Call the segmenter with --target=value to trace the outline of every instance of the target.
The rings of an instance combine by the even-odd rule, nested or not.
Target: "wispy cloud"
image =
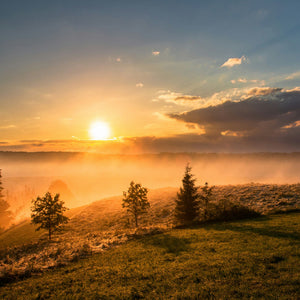
[[[177,105],[187,106],[191,106],[193,107],[198,106],[205,103],[203,102],[205,101],[202,97],[195,95],[187,95],[180,93],[168,91],[158,91],[159,94],[157,98],[152,101],[156,102],[159,101],[163,101],[169,103],[173,103]]]
[[[10,129],[17,128],[17,126],[12,124],[9,125],[1,126],[0,125],[0,129]]]
[[[247,57],[243,56],[240,58],[230,58],[222,65],[220,66],[223,67],[231,68],[237,65],[241,65],[244,60],[245,62],[246,58]]]
[[[251,80],[244,78],[237,78],[239,79],[234,79],[229,81],[233,84],[242,83],[246,84],[247,83],[254,84],[258,84],[262,86],[266,85],[264,80],[250,79]]]
[[[288,80],[292,80],[296,78],[299,78],[300,76],[300,71],[296,72],[295,72],[289,75],[284,79]]]
[[[300,120],[299,120],[297,121],[296,121],[290,124],[283,126],[282,129],[288,129],[298,127],[300,126]]]
[[[118,63],[122,62],[122,58],[120,57],[115,57],[109,56],[108,58],[109,62],[113,63],[117,62]]]
[[[262,87],[256,87],[249,90],[248,90],[247,94],[251,96],[259,96],[264,95],[275,94],[276,92],[280,92],[283,90],[280,88]]]

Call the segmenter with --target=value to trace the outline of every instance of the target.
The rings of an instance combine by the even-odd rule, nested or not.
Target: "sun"
[[[95,122],[94,122],[90,125],[89,134],[91,139],[94,140],[104,140],[109,138],[111,133],[109,125],[107,123],[99,121]]]

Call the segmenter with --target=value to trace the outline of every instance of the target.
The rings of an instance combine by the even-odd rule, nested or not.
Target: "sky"
[[[107,153],[199,152],[291,152],[300,151],[300,40],[299,1],[254,1],[215,0],[207,1],[143,0],[137,1],[65,0],[55,1],[12,0],[0,1],[0,151],[93,151]],[[110,129],[110,135],[98,141],[90,135],[92,123],[106,122]]]

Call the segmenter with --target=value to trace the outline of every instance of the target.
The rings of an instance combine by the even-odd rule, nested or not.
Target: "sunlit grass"
[[[91,299],[136,299],[140,298],[159,299],[248,299],[296,299],[300,297],[300,213],[278,215],[251,220],[210,225],[197,228],[171,230],[162,234],[147,236],[127,243],[65,267],[44,273],[42,276],[34,277],[1,287],[0,296],[6,299],[63,299],[67,298],[78,299],[86,298]]]

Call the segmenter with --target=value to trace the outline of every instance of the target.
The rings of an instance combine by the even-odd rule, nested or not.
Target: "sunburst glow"
[[[109,138],[111,133],[110,128],[108,124],[104,122],[103,122],[98,121],[91,124],[89,131],[90,138],[93,140],[104,140]]]

